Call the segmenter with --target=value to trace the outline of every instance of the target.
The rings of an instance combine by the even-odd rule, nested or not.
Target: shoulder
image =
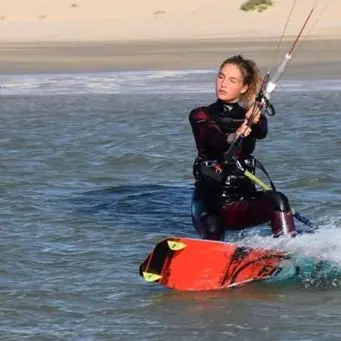
[[[197,107],[191,110],[189,115],[189,119],[191,120],[195,119],[198,120],[209,119],[211,115],[211,113],[216,105],[216,102],[213,103],[207,106],[203,106]]]
[[[208,118],[209,118],[209,114],[208,109],[206,106],[200,106],[202,107],[197,107],[191,110],[189,116],[189,120],[191,121],[204,120]]]

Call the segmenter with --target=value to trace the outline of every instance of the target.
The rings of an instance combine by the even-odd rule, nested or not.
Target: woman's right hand
[[[251,129],[248,125],[248,120],[244,120],[244,121],[241,126],[237,129],[235,133],[239,138],[239,136],[246,137],[251,133]]]

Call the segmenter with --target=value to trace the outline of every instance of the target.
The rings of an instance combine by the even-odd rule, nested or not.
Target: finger
[[[245,116],[247,117],[245,118],[250,118],[254,113],[255,112],[255,108],[251,107],[247,112]]]
[[[256,123],[260,120],[261,114],[260,110],[259,112],[255,118],[256,119]]]
[[[252,129],[248,128],[244,131],[243,136],[245,137],[249,135],[251,131],[251,130]]]
[[[254,112],[253,115],[255,117],[259,115],[260,113],[260,111],[258,107]]]

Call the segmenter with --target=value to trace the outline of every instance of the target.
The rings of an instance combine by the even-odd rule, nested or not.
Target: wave
[[[272,279],[271,282],[285,282],[292,281],[300,283],[307,287],[322,287],[326,286],[333,287],[341,287],[341,219],[333,217],[323,217],[324,221],[319,223],[319,228],[314,234],[302,234],[294,238],[282,238],[274,239],[272,236],[264,237],[257,235],[242,239],[241,243],[246,246],[276,249],[288,252],[291,256],[292,263],[298,268],[297,273],[293,273],[292,266],[284,267],[284,272],[277,278]]]
[[[30,95],[38,96],[49,95],[105,94],[192,94],[214,93],[214,85],[215,71],[210,69],[202,70],[175,70],[153,71],[127,71],[100,73],[62,74],[38,74],[16,75],[4,75],[0,77],[0,94],[13,96]],[[341,90],[341,80],[320,80],[316,81],[302,80],[290,81],[286,80],[281,82],[280,87],[281,91],[288,92],[309,92],[328,91],[335,92]]]

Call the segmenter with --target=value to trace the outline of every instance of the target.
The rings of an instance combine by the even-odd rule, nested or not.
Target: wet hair
[[[260,89],[261,83],[261,78],[260,71],[256,64],[253,60],[249,59],[244,59],[241,55],[237,55],[227,58],[221,65],[219,70],[221,70],[225,65],[229,64],[236,65],[239,69],[243,76],[243,81],[244,85],[248,85],[248,89],[245,93],[240,95],[240,101],[243,106],[249,106],[250,102],[253,102],[255,97],[258,93]]]

